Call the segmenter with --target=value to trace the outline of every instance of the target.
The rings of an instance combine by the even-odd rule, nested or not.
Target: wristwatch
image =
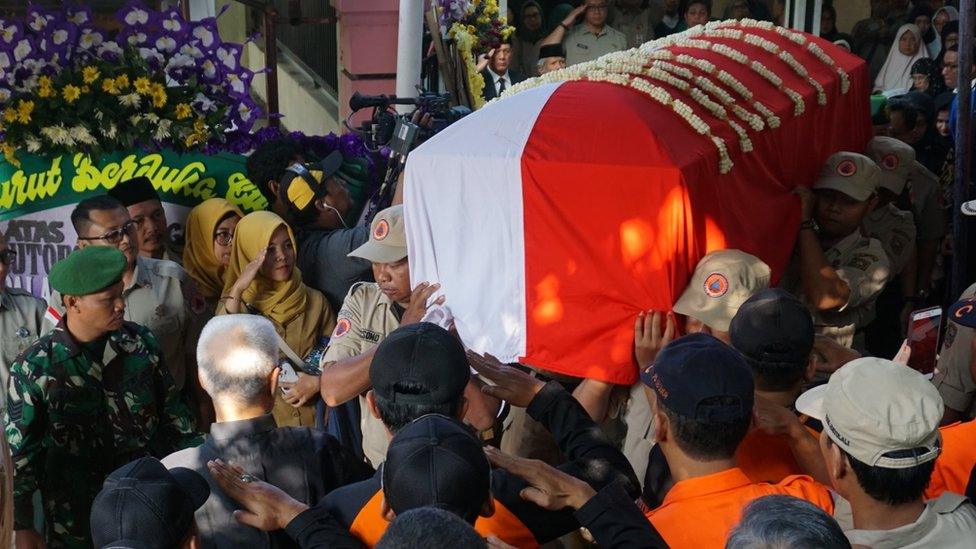
[[[799,230],[810,229],[815,233],[819,234],[820,228],[818,224],[815,219],[811,218],[806,220],[801,221],[799,228]]]

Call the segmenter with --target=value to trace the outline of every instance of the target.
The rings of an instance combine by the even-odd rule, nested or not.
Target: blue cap
[[[949,307],[948,316],[950,320],[962,326],[972,328],[976,328],[976,298],[963,298],[958,301]]]
[[[752,374],[747,364],[737,351],[710,335],[696,332],[673,341],[662,349],[654,362],[641,376],[641,380],[656,393],[659,404],[684,417],[707,423],[731,422],[751,415],[754,397],[754,386]]]

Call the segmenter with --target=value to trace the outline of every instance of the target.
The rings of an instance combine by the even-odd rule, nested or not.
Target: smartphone
[[[279,378],[279,382],[294,383],[299,380],[298,374],[292,365],[287,360],[282,360],[279,365],[280,369]]]
[[[911,355],[908,362],[908,366],[929,377],[934,373],[936,362],[940,330],[941,330],[942,312],[940,307],[936,306],[911,312],[908,330],[908,342],[911,349]]]

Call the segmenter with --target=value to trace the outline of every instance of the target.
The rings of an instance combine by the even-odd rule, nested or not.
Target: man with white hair
[[[162,462],[167,468],[184,467],[200,472],[210,483],[211,493],[206,503],[196,511],[195,517],[203,547],[226,548],[267,548],[289,545],[288,537],[282,532],[267,533],[238,523],[233,516],[236,506],[216,484],[207,472],[207,461],[217,459],[238,463],[252,479],[264,480],[304,503],[313,504],[337,487],[371,477],[372,470],[340,446],[336,439],[322,431],[304,427],[278,427],[271,413],[277,388],[279,350],[274,326],[266,319],[258,315],[236,314],[214,317],[203,328],[197,347],[198,374],[201,386],[213,400],[216,420],[201,446],[180,451],[166,457]]]

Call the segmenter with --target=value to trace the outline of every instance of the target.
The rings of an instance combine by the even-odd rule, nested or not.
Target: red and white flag
[[[412,284],[438,281],[464,344],[478,352],[490,352],[505,362],[519,361],[556,372],[632,384],[637,374],[632,354],[634,317],[642,310],[669,310],[685,287],[699,259],[713,249],[736,248],[757,256],[770,265],[777,280],[789,258],[799,223],[799,202],[790,189],[813,184],[826,157],[839,150],[862,151],[871,134],[867,70],[863,61],[816,37],[802,35],[825,51],[849,77],[850,89],[844,94],[839,73],[808,48],[777,33],[753,29],[746,32],[765,38],[791,54],[825,90],[826,105],[818,105],[817,90],[783,61],[753,44],[721,38],[699,38],[728,45],[762,63],[783,80],[776,87],[754,69],[713,51],[672,46],[667,49],[705,59],[737,78],[782,121],[778,128],[746,129],[754,150],[746,153],[733,129],[679,89],[653,81],[689,105],[727,145],[734,168],[722,175],[715,142],[700,134],[670,108],[628,85],[579,80],[542,84],[490,104],[449,127],[410,154],[406,169],[404,200]],[[787,87],[803,95],[804,113],[796,116],[794,100],[784,91]],[[745,100],[742,107],[757,113]]]

